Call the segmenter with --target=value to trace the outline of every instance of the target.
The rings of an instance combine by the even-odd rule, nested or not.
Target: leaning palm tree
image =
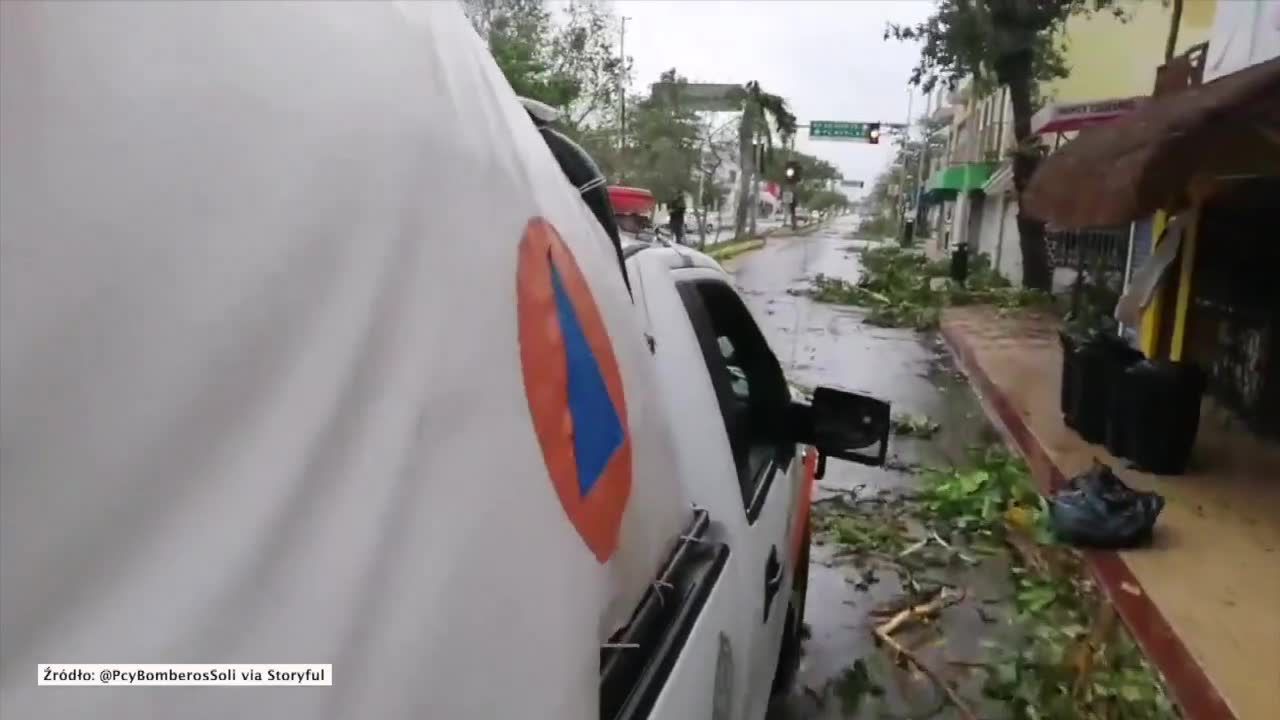
[[[784,143],[796,132],[796,116],[789,110],[786,100],[779,96],[762,91],[758,82],[752,81],[744,85],[742,113],[739,128],[739,152],[740,166],[735,223],[735,237],[741,237],[747,229],[748,213],[751,203],[759,201],[754,191],[757,187],[758,171],[754,149],[758,139],[770,151],[773,144],[773,132],[770,127],[770,119]]]

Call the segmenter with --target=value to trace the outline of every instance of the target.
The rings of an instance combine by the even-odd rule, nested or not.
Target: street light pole
[[[928,124],[932,106],[932,93],[927,93],[926,98],[926,106],[923,120],[921,149],[919,149],[914,192],[912,203],[916,222],[921,224],[920,209],[924,176],[925,158],[928,151],[931,135]],[[921,233],[921,228],[917,227],[915,235]]]
[[[900,240],[903,236],[906,214],[905,209],[907,171],[906,166],[906,160],[904,156],[899,174],[898,211],[899,217],[897,235]],[[902,135],[902,148],[904,152],[910,139],[911,129],[911,117],[914,93],[909,87],[908,92],[908,101],[905,128]]]
[[[621,153],[625,145],[626,119],[626,68],[625,39],[626,23],[629,17],[621,16],[620,48],[619,81],[619,152]]]
[[[789,190],[783,192],[785,194],[790,194],[788,206],[784,211],[784,223],[786,219],[785,213],[789,212],[791,225],[793,231],[797,230],[796,214],[796,210],[798,202],[797,195],[797,187],[798,183],[793,183]],[[787,140],[787,163],[789,166],[793,158],[796,133],[800,130],[798,125],[796,131]]]
[[[704,128],[705,135],[698,152],[698,186],[695,216],[698,220],[699,230],[699,248],[705,248],[706,230],[706,207],[704,199],[704,195],[707,170],[707,159],[706,155],[712,142],[711,128],[712,118],[707,116]]]

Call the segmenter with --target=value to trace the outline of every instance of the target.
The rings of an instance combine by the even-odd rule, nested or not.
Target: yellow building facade
[[[1116,5],[1124,13],[1120,18],[1107,10],[1072,17],[1068,20],[1064,34],[1065,54],[1070,72],[1068,76],[1042,86],[1042,96],[1056,103],[1071,103],[1150,94],[1155,82],[1156,68],[1162,64],[1172,15],[1172,6],[1158,0],[1122,0]],[[1218,0],[1185,0],[1174,55],[1209,39]]]

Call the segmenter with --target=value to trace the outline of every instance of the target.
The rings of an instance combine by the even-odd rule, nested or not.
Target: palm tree
[[[765,147],[771,150],[773,143],[773,132],[770,127],[770,119],[784,143],[796,133],[796,116],[789,110],[786,100],[779,96],[762,91],[757,81],[751,81],[744,86],[743,107],[739,128],[739,146],[740,172],[735,223],[735,237],[741,237],[747,228],[749,206],[753,202],[759,202],[756,193],[750,191],[756,187],[758,172],[754,150],[758,140],[762,140]]]

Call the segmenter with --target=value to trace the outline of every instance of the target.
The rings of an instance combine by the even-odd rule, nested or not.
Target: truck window
[[[717,397],[732,451],[745,507],[751,521],[757,515],[774,473],[788,464],[795,449],[786,440],[782,424],[790,397],[781,368],[759,328],[736,292],[724,281],[699,279],[679,281],[677,285],[695,330]]]

